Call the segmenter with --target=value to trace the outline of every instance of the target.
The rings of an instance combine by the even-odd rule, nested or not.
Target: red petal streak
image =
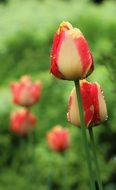
[[[91,53],[89,49],[89,47],[86,40],[82,37],[78,37],[80,38],[75,39],[76,46],[79,54],[80,56],[81,61],[83,69],[83,72],[82,70],[83,78],[85,74],[86,76],[88,68],[90,68],[93,63]]]
[[[98,94],[98,88],[96,83],[92,83],[91,86],[91,94],[93,102],[94,108],[94,112],[93,119],[92,120],[93,124],[98,124],[100,121],[99,107]]]
[[[59,34],[55,33],[53,41],[53,43],[51,51],[51,70],[50,68],[51,73],[52,73],[58,78],[63,78],[63,76],[59,70],[58,69],[58,64],[57,59],[59,51],[60,46],[62,41],[63,35],[64,37],[64,32],[62,32],[58,35]]]
[[[82,97],[83,107],[85,114],[85,121],[86,125],[90,124],[91,123],[95,124],[94,125],[99,123],[100,121],[99,107],[98,94],[98,88],[96,83],[90,83],[86,81],[86,82],[83,81],[81,85],[81,93]],[[94,110],[92,112],[92,105],[93,107]]]
[[[94,109],[91,108],[93,107],[89,108],[90,109],[86,110],[85,115],[85,122],[87,127],[88,127],[92,120],[94,113]]]
[[[92,106],[91,91],[91,83],[90,83],[86,81],[84,82],[82,82],[81,85],[81,91],[83,106],[85,111]]]
[[[87,127],[88,127],[88,126],[91,122],[92,120],[94,110],[93,112],[92,108],[92,104],[93,104],[91,96],[91,83],[90,83],[86,81],[84,83],[84,80],[81,84],[81,93],[82,97],[83,107],[85,115],[85,123]]]

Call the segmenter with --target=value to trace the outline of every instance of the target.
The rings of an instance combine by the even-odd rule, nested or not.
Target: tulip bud
[[[97,125],[103,122],[107,119],[107,111],[106,104],[104,98],[103,93],[101,89],[99,84],[95,82],[93,83],[85,81],[87,80],[82,80],[80,83],[82,100],[84,115],[84,116],[86,127],[93,126]],[[76,91],[74,87],[73,89],[70,96],[69,101],[69,106],[67,116],[68,121],[77,126],[78,128],[80,125],[80,120],[78,106],[77,100],[78,96],[78,93],[76,96]]]
[[[89,75],[93,70],[94,68],[92,56],[91,52],[90,52],[88,44],[82,33],[79,29],[75,28],[68,22],[62,22],[59,27],[57,31],[54,36],[52,48],[51,53],[51,73],[57,77],[58,78],[66,80],[75,80],[82,79]]]
[[[24,135],[25,135],[31,131],[35,126],[36,122],[36,118],[34,114],[30,113],[29,111],[25,109],[20,109],[22,110],[19,110],[15,112],[12,113],[10,119],[10,127],[11,131],[17,134]]]
[[[70,138],[68,129],[64,128],[62,128],[62,127],[58,125],[59,126],[54,127],[51,131],[47,133],[47,141],[49,148],[53,150],[58,152],[62,152],[66,150],[69,146],[70,142]]]
[[[23,76],[23,78],[22,76],[19,82],[15,82],[11,84],[11,89],[13,97],[13,102],[16,104],[23,106],[31,106],[39,101],[41,92],[41,84],[42,83],[38,82],[33,83],[31,77],[27,76]]]

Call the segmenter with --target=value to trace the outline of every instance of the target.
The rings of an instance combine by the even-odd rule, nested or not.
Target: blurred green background
[[[71,22],[75,27],[79,27],[82,31],[87,39],[94,56],[95,64],[95,70],[88,80],[98,81],[104,91],[108,109],[108,119],[104,124],[94,128],[95,136],[98,148],[98,155],[100,164],[101,174],[105,190],[116,190],[116,95],[116,86],[115,82],[116,68],[116,1],[110,0],[99,1],[91,0],[1,0],[0,3],[0,190],[59,190],[63,189],[68,190],[89,190],[88,181],[88,174],[86,166],[86,159],[82,147],[80,134],[80,130],[68,123],[66,119],[68,96],[73,86],[72,82],[57,80],[49,73],[50,51],[53,35],[62,20]],[[34,132],[34,141],[33,146],[28,138],[23,138],[10,132],[9,127],[9,117],[11,112],[18,108],[12,103],[9,85],[12,80],[19,80],[19,77],[26,74],[31,75],[34,80],[41,80],[43,85],[42,95],[39,103],[33,107],[33,111],[36,115],[38,119],[38,123]],[[69,128],[71,136],[71,145],[69,150],[65,153],[64,157],[57,153],[52,152],[48,149],[45,138],[46,134],[53,126],[59,124]]]

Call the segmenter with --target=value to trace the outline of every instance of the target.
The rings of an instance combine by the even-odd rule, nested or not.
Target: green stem
[[[91,143],[93,153],[95,166],[96,170],[96,174],[98,183],[99,190],[103,190],[103,187],[100,175],[100,173],[98,161],[96,150],[96,148],[94,138],[93,129],[91,126],[89,129],[89,132]]]
[[[28,150],[29,152],[28,153],[30,158],[29,158],[31,162],[32,166],[31,165],[32,169],[29,174],[29,177],[30,189],[36,189],[39,182],[38,170],[36,160],[35,148],[34,143],[34,133],[32,132],[28,134],[28,138],[29,144],[28,143],[29,150]]]
[[[62,190],[69,190],[69,187],[67,179],[67,174],[68,176],[67,171],[67,162],[66,155],[66,151],[62,152],[61,151],[61,155],[62,163],[61,167],[62,175],[61,173],[62,177],[62,182],[63,180],[62,186]]]
[[[53,172],[54,162],[53,164],[52,154],[49,161],[50,165],[49,166],[49,172],[47,180],[47,184],[48,190],[52,190],[52,189],[53,183],[52,185],[53,181],[53,174],[54,176]]]
[[[90,178],[90,182],[91,190],[95,190],[96,188],[95,189],[95,184],[94,177],[92,169],[92,163],[90,154],[88,142],[87,137],[86,128],[85,124],[83,111],[82,106],[82,101],[80,89],[79,79],[78,81],[74,81],[76,90],[76,93],[78,97],[77,99],[78,103],[80,118],[80,122],[82,135],[82,139],[86,155],[87,162],[89,173]]]
[[[20,150],[19,150],[19,153],[20,153],[20,162],[22,162],[20,163],[21,165],[19,165],[19,168],[18,168],[20,172],[22,170],[22,165],[28,164],[26,163],[26,160],[23,154],[23,152],[25,151],[25,148],[26,148],[26,143],[25,143],[25,140],[23,136],[20,137]],[[22,163],[22,164],[21,163]]]

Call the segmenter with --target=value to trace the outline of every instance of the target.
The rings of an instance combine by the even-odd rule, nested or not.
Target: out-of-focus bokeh
[[[108,119],[104,124],[94,128],[95,137],[98,149],[98,156],[100,164],[101,175],[103,180],[104,190],[116,190],[116,86],[115,82],[116,68],[116,0],[26,0],[0,0],[0,190],[59,190],[63,189],[68,190],[89,190],[88,181],[88,174],[86,166],[86,160],[82,147],[80,130],[68,123],[66,118],[68,97],[73,86],[73,82],[62,81],[54,78],[49,72],[50,52],[53,35],[62,20],[71,22],[75,27],[79,27],[87,39],[95,60],[95,70],[88,80],[98,81],[103,89],[108,109]],[[11,112],[20,108],[13,104],[9,84],[13,81],[17,81],[23,75],[30,75],[35,80],[40,80],[43,86],[42,91],[41,98],[38,104],[34,105],[32,109],[36,116],[38,121],[33,134],[33,139],[29,137],[24,137],[17,135],[10,131],[9,126],[9,118]],[[68,128],[71,136],[71,143],[70,148],[66,151],[64,155],[49,150],[46,141],[46,134],[54,125],[61,125]]]

